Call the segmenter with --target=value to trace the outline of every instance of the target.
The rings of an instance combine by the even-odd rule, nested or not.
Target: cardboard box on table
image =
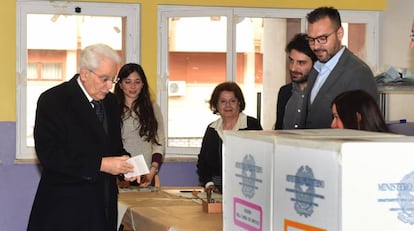
[[[223,201],[223,220],[224,230],[305,230],[309,231],[332,230],[336,231],[373,230],[414,230],[414,200],[410,193],[414,190],[414,137],[404,137],[395,135],[348,130],[322,129],[324,130],[301,130],[278,132],[226,132],[223,159],[224,188]]]

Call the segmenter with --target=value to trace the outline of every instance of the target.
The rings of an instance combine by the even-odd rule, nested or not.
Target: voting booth
[[[270,135],[265,135],[257,130],[245,133],[230,133],[224,135],[223,158],[223,230],[233,231],[238,230],[272,230],[270,220],[274,218],[272,215],[273,211],[272,207],[273,181],[274,137]]]
[[[226,132],[224,136],[223,165],[223,230],[321,231],[325,230],[342,231],[367,230],[414,230],[414,137],[409,137],[384,133],[378,133],[350,130],[328,129],[313,130],[259,131]]]

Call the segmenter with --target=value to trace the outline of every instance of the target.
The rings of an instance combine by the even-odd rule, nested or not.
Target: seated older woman
[[[262,130],[262,127],[257,119],[246,115],[242,112],[245,108],[245,102],[243,94],[239,86],[234,82],[225,82],[216,86],[212,94],[209,103],[213,114],[221,115],[218,119],[208,125],[203,138],[200,152],[198,156],[197,171],[199,178],[200,185],[204,186],[206,191],[222,192],[222,150],[223,130]]]

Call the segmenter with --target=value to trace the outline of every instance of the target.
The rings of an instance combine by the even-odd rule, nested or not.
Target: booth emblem
[[[246,154],[248,155],[245,155],[242,162],[236,162],[236,168],[242,169],[241,170],[241,174],[236,174],[237,177],[241,178],[241,182],[238,183],[243,187],[241,187],[241,191],[244,196],[249,199],[253,198],[258,187],[257,187],[256,183],[261,183],[262,181],[263,180],[257,178],[257,173],[262,173],[262,167],[256,165],[254,157],[250,154]]]
[[[398,191],[398,201],[401,208],[399,213],[398,214],[398,218],[405,223],[412,225],[414,224],[414,197],[413,195],[414,191],[412,186],[414,183],[414,172],[412,172],[404,176],[400,183],[400,187]],[[406,186],[404,187],[401,186]]]
[[[294,198],[290,199],[295,202],[294,207],[296,212],[301,216],[308,217],[312,215],[315,207],[319,205],[314,202],[315,198],[324,199],[324,196],[316,194],[315,189],[318,188],[324,188],[324,181],[320,180],[314,178],[313,170],[308,166],[301,166],[297,171],[296,175],[287,175],[287,182],[294,182],[294,189],[287,188],[286,191],[294,193]]]

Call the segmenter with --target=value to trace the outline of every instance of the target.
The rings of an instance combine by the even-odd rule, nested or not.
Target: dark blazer
[[[281,87],[280,88],[278,93],[277,104],[276,119],[275,128],[273,129],[278,130],[283,129],[283,123],[286,105],[292,94],[292,82]]]
[[[305,93],[305,97],[307,108],[306,122],[305,124],[306,128],[329,128],[332,121],[332,117],[331,104],[334,98],[339,94],[346,91],[357,89],[361,89],[366,91],[372,95],[375,99],[379,100],[379,95],[373,74],[370,68],[361,60],[346,48],[345,49],[337,64],[328,77],[316,96],[312,104],[310,104],[310,93],[313,86],[318,75],[318,72],[313,68],[309,74],[307,92]]]
[[[211,124],[209,124],[206,129],[205,133],[203,137],[201,148],[198,156],[197,171],[199,178],[200,185],[204,186],[208,182],[213,181],[212,178],[217,177],[222,178],[222,141],[220,137],[214,128],[210,127]],[[262,130],[262,127],[257,119],[249,116],[247,116],[247,128],[241,129],[239,130]],[[219,189],[221,192],[221,185],[216,185]]]
[[[113,93],[108,93],[104,100],[105,114],[107,125],[107,133],[105,132],[87,98],[76,81],[78,74],[69,81],[61,84],[42,93],[38,100],[34,134],[36,152],[42,168],[42,173],[32,209],[28,226],[29,231],[45,231],[50,230],[71,231],[78,230],[113,231],[117,230],[117,193],[116,176],[100,172],[101,157],[116,156],[126,154],[122,144],[120,126],[120,117],[118,103]]]

